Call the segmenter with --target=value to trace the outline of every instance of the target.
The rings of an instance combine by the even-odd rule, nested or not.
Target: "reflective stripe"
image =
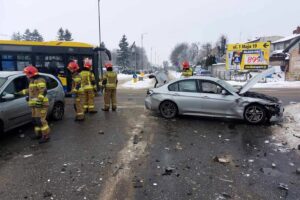
[[[34,130],[38,132],[39,131],[41,131],[41,128],[39,127],[34,127]]]
[[[88,106],[88,108],[95,108],[95,106]]]
[[[49,129],[49,126],[47,124],[45,127],[44,125],[41,129],[41,131],[45,131]]]
[[[81,115],[80,116],[85,114],[83,113],[77,113],[77,115]]]
[[[31,83],[30,82],[29,87],[36,87],[38,85],[34,83]]]
[[[38,83],[37,86],[40,87],[46,87],[46,84],[42,82],[40,83]]]
[[[84,108],[88,108],[88,106],[86,105],[84,105]]]
[[[38,98],[41,100],[45,99],[44,98],[44,96],[42,95],[38,95]]]

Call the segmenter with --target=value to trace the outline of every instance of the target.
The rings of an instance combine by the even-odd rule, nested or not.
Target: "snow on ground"
[[[118,74],[118,79],[119,81],[132,79],[133,75],[123,74]]]
[[[274,136],[271,138],[277,141],[275,144],[276,150],[278,150],[284,152],[288,151],[292,149],[298,149],[298,145],[300,145],[300,104],[293,104],[285,107],[284,117],[283,120],[282,124],[272,126],[271,129]],[[278,142],[279,140],[280,142],[279,144]]]
[[[121,85],[120,87],[124,89],[148,89],[154,87],[155,81],[154,79],[150,79],[146,77],[145,76],[143,81],[138,81],[135,83],[134,84],[133,80],[130,80]]]
[[[300,81],[277,81],[279,82],[275,82],[259,83],[255,84],[253,88],[300,88]],[[230,81],[226,81],[229,83],[234,86],[242,86],[247,82]]]

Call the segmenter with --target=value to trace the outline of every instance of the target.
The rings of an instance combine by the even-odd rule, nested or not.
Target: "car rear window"
[[[50,90],[56,88],[58,86],[58,82],[54,79],[50,77],[46,76],[41,76],[46,80],[47,84],[47,89]]]

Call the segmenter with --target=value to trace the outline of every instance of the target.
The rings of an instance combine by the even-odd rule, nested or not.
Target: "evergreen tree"
[[[128,67],[130,63],[129,57],[130,58],[129,44],[128,44],[126,35],[123,35],[123,36],[119,44],[120,49],[118,51],[117,64],[123,67],[124,68]]]
[[[15,40],[18,41],[22,40],[22,34],[21,36],[20,32],[16,32],[18,33],[13,33],[11,37],[11,40]]]
[[[26,29],[22,37],[22,40],[27,41],[32,41],[32,34],[30,30],[28,29]]]
[[[72,34],[68,29],[65,30],[64,39],[66,41],[73,41]]]
[[[57,40],[60,41],[64,41],[64,37],[65,33],[62,27],[58,30],[57,36]]]
[[[43,36],[39,33],[37,29],[34,29],[32,33],[31,34],[31,40],[34,41],[43,41]]]

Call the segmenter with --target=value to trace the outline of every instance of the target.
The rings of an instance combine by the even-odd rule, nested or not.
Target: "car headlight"
[[[147,90],[147,95],[150,96],[155,93],[151,90]]]

